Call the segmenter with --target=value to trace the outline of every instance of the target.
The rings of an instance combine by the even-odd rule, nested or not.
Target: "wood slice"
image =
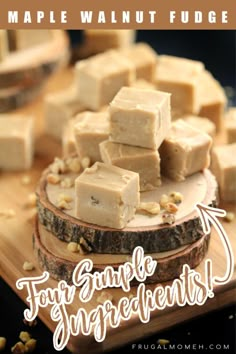
[[[73,253],[67,250],[67,244],[60,240],[50,233],[41,225],[36,220],[33,238],[34,251],[41,269],[48,271],[52,277],[58,281],[65,280],[69,283],[71,282],[73,272],[77,264],[83,259],[88,258],[93,261],[93,271],[102,271],[109,265],[116,269],[122,264],[132,259],[124,255],[115,255],[107,254],[103,255],[91,253],[86,255],[82,255],[78,253]],[[181,274],[183,265],[188,264],[191,268],[195,268],[202,260],[206,254],[209,245],[210,235],[203,235],[201,238],[190,245],[179,248],[173,251],[158,253],[152,253],[151,255],[153,259],[157,260],[157,266],[154,274],[146,280],[147,283],[156,282],[163,282],[176,278]],[[138,283],[134,281],[132,285],[136,285]]]
[[[68,62],[69,56],[69,39],[65,31],[59,30],[52,30],[52,36],[44,43],[25,49],[14,52],[8,55],[0,64],[0,88],[6,88],[17,85],[22,85],[23,82],[33,83],[44,80],[46,78],[60,66]]]
[[[99,253],[125,254],[131,253],[136,246],[142,246],[145,252],[160,252],[172,250],[184,245],[191,243],[200,238],[203,234],[200,220],[197,213],[194,208],[195,204],[199,202],[212,206],[216,205],[216,197],[217,185],[215,179],[209,170],[194,175],[188,178],[183,182],[179,183],[164,179],[162,185],[157,189],[153,191],[141,193],[141,201],[159,201],[162,194],[169,194],[172,190],[182,192],[184,199],[179,208],[174,225],[163,224],[161,215],[150,216],[136,213],[134,219],[129,223],[125,229],[120,230],[102,227],[85,223],[75,217],[74,188],[64,189],[57,185],[52,185],[47,183],[46,178],[50,170],[46,170],[43,174],[37,190],[37,201],[39,219],[40,223],[44,225],[48,231],[55,235],[60,239],[67,242],[73,241],[79,243],[81,238],[85,239],[91,248],[92,252]],[[59,193],[66,193],[72,197],[71,210],[63,211],[56,207]],[[70,178],[75,179],[77,175],[69,174]]]

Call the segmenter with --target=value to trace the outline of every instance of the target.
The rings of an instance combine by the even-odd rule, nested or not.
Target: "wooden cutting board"
[[[11,218],[0,217],[0,248],[1,252],[0,263],[0,273],[3,278],[12,288],[22,300],[26,301],[27,294],[25,290],[17,290],[15,284],[17,279],[27,276],[35,276],[43,274],[38,266],[33,253],[32,240],[33,224],[31,219],[32,210],[25,207],[28,195],[35,190],[36,184],[43,170],[52,160],[55,155],[60,155],[61,150],[59,144],[43,134],[43,109],[42,96],[23,109],[17,111],[29,114],[35,114],[36,132],[36,156],[33,168],[26,173],[0,173],[0,210],[7,209],[14,209],[16,215]],[[109,329],[105,341],[99,344],[90,337],[79,336],[70,338],[68,348],[74,352],[99,352],[113,348],[152,334],[186,320],[234,302],[236,298],[236,271],[228,284],[214,288],[214,298],[210,299],[202,306],[169,307],[161,311],[156,311],[152,313],[151,321],[144,326],[135,315],[130,321],[124,322],[117,330]],[[222,243],[214,229],[211,236],[209,251],[207,257],[213,261],[213,275],[222,276],[226,269],[226,259]],[[45,92],[56,91],[69,85],[72,79],[72,70],[65,70],[50,79]],[[97,293],[86,305],[78,300],[69,307],[69,313],[76,313],[79,307],[84,306],[88,312],[97,306]],[[228,235],[234,252],[236,256],[236,240],[235,236],[236,220],[230,223],[221,221]],[[39,316],[52,332],[57,324],[50,319],[50,307],[40,309]],[[35,270],[29,273],[21,268],[26,259],[35,265]],[[113,296],[115,305],[124,293],[119,289],[108,290]],[[224,209],[236,212],[236,206],[232,204],[219,205]],[[22,177],[26,175],[30,176],[30,185],[22,185]],[[56,287],[57,281],[49,279],[46,286]],[[198,266],[196,270],[203,273],[203,263]],[[153,289],[157,285],[153,284],[146,287]],[[135,287],[130,291],[135,294]],[[222,136],[217,138],[222,141]]]

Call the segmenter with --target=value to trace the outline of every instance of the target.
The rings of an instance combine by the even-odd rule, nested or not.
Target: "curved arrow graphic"
[[[226,233],[222,225],[217,217],[223,217],[227,214],[224,210],[207,206],[198,202],[195,207],[200,217],[204,233],[209,234],[211,230],[211,224],[213,225],[221,240],[223,244],[226,255],[227,261],[227,267],[224,277],[219,277],[215,276],[213,279],[213,283],[222,285],[228,283],[231,278],[233,274],[234,268],[234,257],[232,248],[230,242]]]

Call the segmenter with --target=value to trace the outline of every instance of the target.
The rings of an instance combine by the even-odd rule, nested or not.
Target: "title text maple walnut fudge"
[[[30,168],[32,164],[33,160],[33,155],[34,151],[33,144],[33,119],[29,117],[14,115],[11,116],[7,115],[0,115],[0,169],[5,170],[14,171],[25,170]]]
[[[121,229],[125,227],[128,222],[133,218],[140,201],[139,184],[139,175],[134,172],[125,170],[118,167],[105,164],[97,161],[92,167],[85,169],[83,173],[75,180],[76,206],[76,216],[80,218],[82,221],[107,227]]]
[[[210,136],[184,122],[184,121],[180,119],[172,123],[172,127],[168,135],[165,139],[159,150],[161,159],[161,172],[168,177],[177,181],[183,181],[187,177],[208,167],[210,162],[210,156],[209,152],[212,144],[212,140]]]
[[[123,87],[114,98],[110,104],[110,138],[112,141],[157,150],[164,139],[170,128],[171,119],[170,110],[170,94],[163,92],[152,90],[142,89],[138,89],[131,87]]]

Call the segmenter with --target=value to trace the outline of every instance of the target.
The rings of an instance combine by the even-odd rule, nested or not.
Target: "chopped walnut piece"
[[[162,346],[163,346],[170,343],[170,341],[166,339],[158,339],[157,343],[161,345]]]
[[[156,215],[160,213],[160,204],[155,202],[141,202],[138,207],[138,210],[141,210],[153,215]]]
[[[82,237],[81,237],[79,241],[79,243],[80,249],[79,249],[81,254],[85,254],[91,252],[92,250],[92,248],[87,241],[87,240]]]
[[[162,215],[162,219],[163,223],[172,224],[175,222],[175,218],[174,214],[164,213]]]
[[[231,222],[234,220],[235,216],[236,215],[232,212],[227,212],[224,218],[226,220],[224,221]]]
[[[88,157],[84,157],[81,162],[82,168],[85,169],[89,167],[91,163],[90,158]]]
[[[169,197],[165,194],[163,194],[160,199],[160,204],[161,208],[165,208],[165,206],[169,201]]]
[[[175,214],[178,210],[178,206],[176,204],[169,202],[167,204],[166,203],[164,208],[168,213],[172,214]]]
[[[113,298],[112,294],[108,293],[110,292],[102,291],[100,295],[97,297],[96,301],[101,304],[104,304],[105,301],[108,300],[112,301],[113,299]]]
[[[26,175],[22,176],[21,180],[21,184],[25,186],[29,185],[31,182],[32,181],[30,176],[29,175]]]
[[[25,346],[22,342],[18,342],[11,348],[11,352],[14,354],[24,354],[25,352]]]
[[[63,188],[69,188],[73,187],[74,183],[73,179],[72,179],[68,177],[65,178],[61,181],[60,186]]]
[[[0,352],[4,350],[6,346],[6,338],[4,337],[0,337]]]
[[[27,353],[31,353],[35,350],[37,342],[34,338],[32,338],[28,340],[25,344],[25,348]]]
[[[176,192],[174,191],[169,194],[170,201],[174,202],[172,203],[178,204],[182,202],[183,200],[183,196],[180,192]]]
[[[55,161],[50,165],[50,168],[49,166],[51,172],[55,174],[65,173],[66,171],[66,166],[65,162],[61,159],[57,157],[53,160]]]
[[[63,200],[69,203],[70,202],[74,199],[70,196],[70,195],[62,193],[60,195],[59,193],[58,200],[58,201],[62,201]]]
[[[71,208],[72,207],[68,204],[70,203],[68,203],[64,200],[59,200],[57,204],[58,208],[66,210],[70,210]]]
[[[79,252],[79,248],[78,247],[79,245],[75,242],[69,242],[67,246],[68,251],[75,253]]]
[[[68,167],[69,171],[76,173],[79,173],[81,168],[81,166],[79,158],[71,158],[67,160],[66,163]]]
[[[28,271],[34,270],[35,268],[33,264],[31,262],[25,261],[23,265],[23,270]]]
[[[31,335],[27,332],[25,331],[21,331],[19,337],[20,340],[24,343],[25,343],[31,339]]]
[[[57,184],[59,183],[61,179],[59,175],[54,173],[51,173],[47,175],[47,182],[51,184]]]

